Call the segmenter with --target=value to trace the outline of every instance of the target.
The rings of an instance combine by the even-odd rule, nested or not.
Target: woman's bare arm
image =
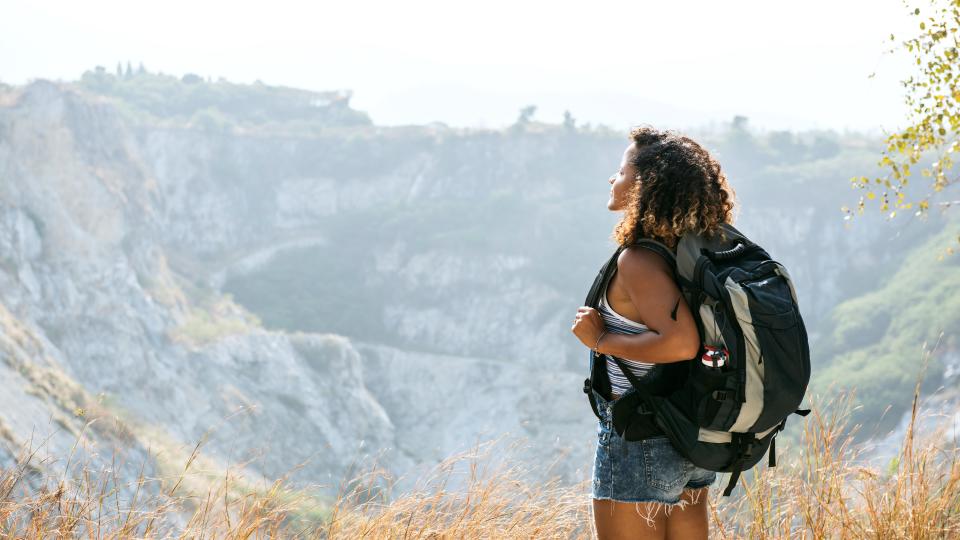
[[[635,247],[624,249],[618,259],[618,273],[622,273],[623,279],[618,280],[627,291],[641,318],[651,331],[637,334],[623,334],[608,332],[603,335],[598,348],[599,352],[614,355],[622,358],[654,363],[666,363],[691,359],[699,352],[700,341],[695,322],[688,306],[672,277],[670,268],[660,255],[647,249]],[[671,316],[676,306],[675,319]]]

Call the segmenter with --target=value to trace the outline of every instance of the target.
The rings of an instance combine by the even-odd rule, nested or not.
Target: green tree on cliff
[[[930,0],[922,7],[913,7],[905,0],[910,16],[918,18],[918,34],[898,44],[914,58],[918,73],[901,82],[905,88],[905,102],[909,109],[909,126],[886,136],[886,148],[878,164],[890,172],[882,177],[855,176],[850,180],[855,187],[865,191],[859,198],[856,213],[862,214],[868,201],[878,201],[880,210],[893,219],[900,210],[910,210],[917,216],[925,216],[933,203],[944,210],[960,203],[956,200],[941,200],[938,194],[960,182],[960,178],[948,173],[954,164],[951,155],[960,150],[960,66],[958,60],[960,45],[960,0]],[[931,191],[917,200],[910,200],[905,191],[912,169],[926,152],[933,152],[935,161],[920,171]],[[855,213],[845,206],[841,209],[850,220]],[[896,35],[890,34],[890,41],[896,41]],[[886,51],[892,53],[898,48],[894,46]],[[947,248],[951,254],[954,248]]]

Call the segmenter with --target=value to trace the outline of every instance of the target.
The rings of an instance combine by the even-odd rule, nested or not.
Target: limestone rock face
[[[75,432],[84,422],[70,406],[102,406],[103,423],[117,416],[129,424],[131,443],[142,455],[152,433],[162,433],[166,441],[191,447],[203,439],[205,451],[225,465],[256,456],[251,476],[278,477],[307,460],[296,480],[333,486],[352,463],[351,449],[389,447],[394,441],[394,425],[362,381],[361,358],[347,339],[333,334],[291,334],[261,329],[235,305],[196,306],[182,291],[191,285],[171,266],[213,249],[236,249],[265,236],[259,224],[247,222],[235,206],[251,196],[239,186],[222,192],[197,180],[209,162],[163,158],[189,148],[191,159],[203,156],[203,146],[189,134],[139,134],[111,106],[67,88],[41,81],[22,89],[14,104],[0,109],[0,288],[0,306],[5,314],[3,379],[9,388],[2,395],[7,444],[0,448],[5,464],[15,458],[18,444],[49,416]],[[77,387],[51,388],[49,396],[30,389],[46,379],[45,370],[55,370],[56,376]],[[52,438],[50,452],[66,457],[75,435],[64,431]],[[17,370],[40,370],[35,378],[26,380]],[[28,349],[18,339],[30,339]]]

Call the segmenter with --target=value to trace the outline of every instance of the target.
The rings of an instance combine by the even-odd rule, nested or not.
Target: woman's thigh
[[[623,502],[604,499],[593,499],[594,523],[599,540],[627,539],[648,540],[699,540],[708,538],[708,487],[697,489],[684,489],[680,505],[667,505],[656,502]]]
[[[686,503],[683,507],[674,509],[667,518],[666,527],[666,540],[680,539],[689,540],[707,540],[709,532],[708,507],[709,487],[691,489],[684,489],[682,499]]]
[[[605,499],[593,499],[594,522],[598,540],[615,540],[626,539],[649,540],[661,540],[666,538],[667,520],[667,515],[658,508],[659,503],[629,502],[622,502]]]

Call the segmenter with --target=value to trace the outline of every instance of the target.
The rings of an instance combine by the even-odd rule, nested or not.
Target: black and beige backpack
[[[793,282],[783,265],[729,224],[722,224],[720,234],[711,239],[689,233],[681,237],[675,253],[659,241],[640,239],[634,244],[660,253],[674,270],[676,280],[695,318],[702,343],[697,358],[685,361],[686,379],[666,396],[642,391],[642,383],[620,362],[620,368],[638,390],[635,416],[647,415],[667,435],[678,451],[696,465],[708,470],[732,473],[724,494],[729,497],[742,471],[752,468],[768,452],[770,467],[775,466],[775,438],[792,412],[806,417],[810,409],[799,409],[810,379],[810,362],[808,341]],[[615,271],[622,245],[599,271],[584,304],[596,308],[599,297]],[[603,360],[591,351],[591,377],[583,385],[596,415],[597,409],[591,389],[610,388]],[[700,360],[709,349],[726,349],[727,357],[722,366]],[[627,417],[614,428],[623,436]]]

